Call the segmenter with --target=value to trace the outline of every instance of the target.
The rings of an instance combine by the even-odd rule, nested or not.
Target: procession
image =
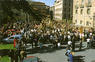
[[[59,48],[64,47],[64,45],[68,45],[66,47],[66,51],[74,52],[73,53],[73,55],[76,50],[76,46],[77,47],[76,43],[79,43],[78,47],[79,49],[79,51],[81,51],[83,46],[83,44],[81,43],[85,42],[87,43],[86,47],[88,48],[86,49],[93,48],[95,47],[94,42],[95,44],[95,35],[94,31],[90,30],[92,31],[87,30],[89,31],[82,30],[84,29],[82,27],[74,29],[69,29],[69,27],[67,31],[67,28],[65,31],[63,28],[63,31],[61,27],[56,29],[50,29],[50,27],[47,31],[46,29],[47,27],[42,26],[39,31],[39,27],[40,25],[35,24],[33,29],[33,25],[29,23],[13,23],[9,25],[7,23],[5,28],[4,25],[1,29],[3,30],[0,31],[1,37],[2,35],[1,39],[2,43],[1,41],[0,43],[4,44],[3,43],[7,44],[5,43],[11,43],[15,46],[13,47],[17,49],[13,50],[8,51],[14,53],[11,55],[15,55],[14,54],[18,56],[24,55],[23,56],[20,60],[22,61],[27,54],[26,53],[27,44],[31,44],[32,48],[31,49],[35,48],[40,47],[40,49],[43,49],[43,45],[45,44],[49,44],[53,45],[49,48],[54,48],[58,49]],[[9,40],[5,40],[4,38],[9,38]],[[15,60],[18,60],[18,58],[15,58]],[[11,62],[14,60],[12,59],[11,59]],[[41,29],[44,27],[44,29],[45,30]],[[24,52],[21,54],[19,53]],[[13,57],[14,56],[10,57],[13,58]],[[67,52],[66,53],[67,56]]]

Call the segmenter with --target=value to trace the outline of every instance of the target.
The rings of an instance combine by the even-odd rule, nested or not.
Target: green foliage
[[[44,10],[39,10],[38,8],[34,9],[35,8],[31,5],[29,3],[27,0],[18,0],[20,1],[16,0],[3,0],[1,1],[0,2],[0,8],[2,11],[2,13],[0,13],[3,18],[2,21],[3,23],[7,22],[5,23],[10,22],[14,22],[20,20],[26,20],[25,15],[27,14],[34,19],[38,21],[41,21],[45,16],[46,18],[46,14],[48,13],[44,13],[43,14]],[[22,13],[23,13],[23,14],[22,15]]]
[[[4,57],[0,57],[0,62],[10,62],[10,60],[8,56],[2,56]]]
[[[0,44],[0,49],[17,49],[15,48],[14,48],[13,44]]]

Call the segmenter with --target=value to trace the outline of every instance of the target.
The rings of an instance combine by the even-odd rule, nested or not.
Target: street
[[[42,52],[35,51],[35,53],[29,54],[27,55],[30,56],[35,56],[39,57],[42,61],[49,62],[69,62],[67,60],[67,56],[65,55],[66,49],[64,48],[60,48],[62,49],[56,49],[52,51],[46,52],[45,52],[43,48],[43,50],[39,50]],[[95,62],[95,54],[93,54],[95,51],[95,49],[86,49],[86,47],[84,47],[83,50],[83,51],[76,51],[74,55],[75,57],[73,58],[77,59],[73,62]],[[83,46],[87,46],[86,45],[86,43],[84,41]],[[78,50],[78,48],[75,49]],[[47,50],[46,48],[45,50]],[[86,50],[84,50],[84,49],[85,49]],[[44,51],[44,52],[43,53],[43,51]]]

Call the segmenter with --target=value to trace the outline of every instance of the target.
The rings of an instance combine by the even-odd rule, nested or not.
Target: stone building
[[[64,20],[64,19],[68,20],[72,20],[73,14],[73,0],[56,0],[54,5],[55,7],[55,17],[54,15],[55,19],[56,20]]]
[[[86,28],[93,27],[95,27],[95,0],[74,0],[73,3],[73,22],[76,26],[81,27],[82,26]]]
[[[63,0],[56,0],[54,5],[55,7],[55,17],[54,15],[55,20],[62,20],[63,14],[62,15],[63,11]]]

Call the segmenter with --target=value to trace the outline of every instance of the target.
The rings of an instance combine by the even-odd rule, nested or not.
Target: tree
[[[3,17],[3,20],[2,20],[4,24],[6,22],[7,23],[7,22],[15,22],[16,20],[19,20],[20,18],[22,18],[21,16],[21,12],[25,14],[28,14],[29,16],[32,16],[33,18],[34,19],[38,21],[41,21],[45,17],[46,17],[46,14],[42,14],[41,11],[38,9],[38,10],[34,9],[34,7],[32,5],[29,5],[29,2],[25,0],[2,0],[2,1],[0,1],[1,7],[0,8],[2,8],[2,10],[3,12],[1,13],[2,15],[1,16]],[[23,19],[24,19],[24,16]],[[12,20],[15,20],[15,21]],[[19,17],[21,17],[19,18]],[[21,11],[22,10],[22,11]]]

